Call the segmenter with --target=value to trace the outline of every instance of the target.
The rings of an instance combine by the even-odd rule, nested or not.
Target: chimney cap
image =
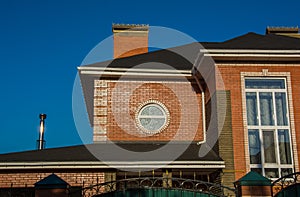
[[[266,29],[266,34],[275,34],[280,33],[278,34],[283,33],[298,33],[299,31],[299,30],[298,26],[293,27],[279,26],[268,26]]]
[[[120,31],[130,30],[131,31],[149,31],[149,25],[147,24],[126,24],[114,23],[113,22],[112,27],[113,32]]]
[[[39,118],[42,120],[46,119],[47,115],[45,114],[39,114]]]

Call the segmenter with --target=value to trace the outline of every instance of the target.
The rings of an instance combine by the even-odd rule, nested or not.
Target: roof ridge
[[[253,32],[250,32],[243,34],[239,36],[226,40],[220,43],[225,43],[223,44],[227,43],[237,40],[238,40],[249,35],[253,35],[257,36],[264,37],[264,35]]]

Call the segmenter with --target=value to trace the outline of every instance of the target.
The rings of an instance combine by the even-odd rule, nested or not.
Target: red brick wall
[[[256,196],[265,197],[263,196],[270,197],[271,195],[271,190],[270,186],[240,186],[239,191],[239,195],[242,196]]]
[[[113,141],[167,141],[172,140],[175,135],[179,136],[178,140],[184,141],[195,140],[199,141],[203,139],[203,133],[201,116],[201,95],[197,86],[187,82],[170,82],[166,83],[152,82],[145,82],[130,81],[126,82],[107,82],[107,111],[106,134],[109,139]],[[164,104],[170,113],[170,118],[168,127],[158,134],[150,135],[146,135],[137,127],[135,120],[135,116],[138,109],[141,105],[150,100],[155,100]],[[95,123],[96,128],[99,126],[104,127],[100,121]],[[194,140],[194,133],[196,133],[196,136]],[[97,96],[95,99],[99,99]]]
[[[34,187],[34,184],[44,178],[52,174],[53,173],[43,172],[19,172],[14,173],[10,172],[11,173],[7,172],[4,173],[0,172],[0,188],[19,187]],[[102,172],[87,172],[83,171],[81,172],[54,172],[54,173],[72,186],[82,186],[84,181],[86,183],[85,187],[86,186],[97,184],[97,177],[99,183],[104,182],[104,173]]]
[[[41,190],[36,190],[35,193],[35,197],[51,197],[55,196],[56,197],[69,197],[68,190],[66,189],[39,189]]]
[[[219,70],[222,76],[226,90],[230,90],[231,98],[232,122],[233,141],[234,147],[234,154],[235,174],[236,180],[246,174],[246,166],[245,151],[241,151],[244,147],[244,135],[243,114],[242,103],[241,80],[241,72],[262,72],[262,69],[268,69],[268,72],[276,72],[280,75],[280,72],[290,72],[291,77],[292,95],[294,113],[294,119],[296,135],[296,143],[299,144],[300,142],[300,132],[296,132],[300,129],[300,71],[299,63],[298,65],[285,64],[286,65],[266,64],[235,64],[227,65],[223,64],[218,66]],[[300,146],[298,146],[295,151],[299,158],[300,154]],[[299,169],[299,165],[295,167]],[[291,117],[293,114],[290,114],[290,119]]]
[[[116,33],[118,34],[114,34],[114,58],[118,58],[131,56],[148,52],[148,34],[146,33],[132,33],[132,35],[123,35],[126,33]]]

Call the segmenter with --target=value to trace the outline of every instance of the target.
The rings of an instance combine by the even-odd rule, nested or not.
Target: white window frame
[[[166,106],[162,103],[156,100],[150,100],[144,103],[143,103],[139,106],[135,116],[136,122],[138,126],[142,131],[143,133],[148,134],[155,134],[159,133],[163,130],[166,129],[169,123],[170,119],[169,111]],[[164,123],[161,127],[156,130],[149,130],[142,125],[140,121],[141,118],[163,118],[165,119]],[[154,106],[158,108],[162,111],[163,115],[158,115],[160,116],[154,115],[141,115],[142,111],[147,107],[150,107],[148,106]]]
[[[245,77],[245,83],[247,79],[262,79],[260,80],[277,79],[284,80],[284,84],[285,88],[283,89],[260,89],[262,88],[257,89],[251,88],[249,89],[245,88],[245,93],[251,92],[252,93],[256,93],[256,95],[257,101],[256,99],[257,105],[258,125],[247,125],[248,130],[258,130],[260,138],[261,146],[261,164],[251,164],[250,162],[250,169],[253,168],[261,168],[263,176],[264,174],[265,176],[265,169],[268,168],[273,168],[278,170],[278,177],[273,177],[278,179],[281,175],[281,169],[284,168],[289,168],[293,169],[293,157],[292,150],[290,151],[291,153],[291,164],[280,164],[280,156],[278,142],[278,130],[288,130],[289,136],[289,141],[291,142],[291,138],[289,120],[289,115],[287,93],[286,86],[287,88],[286,79],[284,78],[272,78],[266,77],[262,78],[254,77]],[[274,124],[275,125],[271,125],[265,126],[261,125],[260,109],[260,105],[259,96],[260,93],[272,93],[272,98],[273,112],[272,116]],[[275,98],[275,93],[279,93],[285,93],[286,97],[287,120],[288,124],[283,126],[277,126],[277,118]],[[266,163],[264,154],[263,133],[265,131],[272,131],[274,136],[275,152],[275,159],[276,163]],[[291,143],[290,144],[291,147]]]
[[[287,100],[286,99],[287,105],[288,120],[289,128],[289,134],[291,150],[291,154],[292,164],[265,164],[262,168],[264,175],[264,169],[270,167],[275,167],[275,165],[279,165],[280,168],[291,168],[295,171],[299,171],[298,161],[297,148],[294,120],[293,104],[292,99],[291,77],[289,72],[270,72],[266,69],[262,69],[262,72],[241,72],[241,85],[242,99],[244,134],[245,156],[246,166],[246,170],[250,172],[251,168],[260,167],[259,165],[263,165],[263,160],[261,164],[250,164],[250,157],[248,139],[248,130],[250,126],[248,127],[247,121],[246,102],[246,98],[245,79],[250,78],[262,78],[260,79],[269,78],[276,78],[285,79],[285,89]],[[278,134],[277,130],[283,127],[277,125],[275,134],[276,140]],[[278,143],[275,143],[276,147],[276,150],[278,150]],[[262,133],[260,130],[260,138],[262,138]],[[277,160],[278,162],[279,156],[277,152]],[[261,149],[263,149],[263,144],[261,144]],[[278,175],[281,176],[279,169]],[[265,126],[266,130],[269,126]],[[276,116],[275,118],[276,122],[277,120]],[[261,154],[263,155],[263,151]]]

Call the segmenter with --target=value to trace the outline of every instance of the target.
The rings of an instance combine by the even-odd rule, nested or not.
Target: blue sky
[[[0,107],[0,153],[12,152],[35,149],[38,136],[39,118],[39,113],[46,113],[48,116],[46,120],[46,148],[82,144],[74,123],[72,112],[72,90],[77,71],[76,69],[81,63],[89,52],[100,42],[111,35],[111,23],[123,23],[146,24],[154,26],[162,26],[178,30],[191,36],[198,41],[221,41],[250,32],[264,34],[266,26],[295,26],[300,25],[300,18],[299,14],[300,0],[294,0],[280,1],[276,0],[230,1],[155,1],[143,1],[73,0],[25,0],[0,0],[0,53],[1,61],[0,82],[1,86]]]

